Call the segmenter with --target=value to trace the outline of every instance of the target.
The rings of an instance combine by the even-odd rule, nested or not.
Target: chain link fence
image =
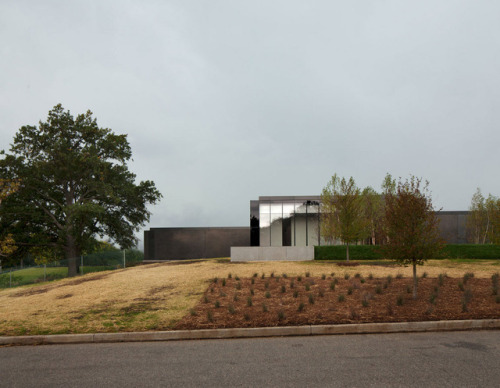
[[[16,266],[0,268],[0,289],[44,282],[51,281],[68,277],[68,260],[53,261],[45,264],[33,264],[32,258],[28,258]],[[78,271],[79,275],[102,271],[119,269],[134,266],[142,263],[143,259],[143,253],[138,250],[126,250],[122,251],[106,251],[82,256],[76,259],[78,266]]]

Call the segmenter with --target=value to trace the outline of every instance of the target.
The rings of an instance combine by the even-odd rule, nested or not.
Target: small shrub
[[[220,303],[217,299],[214,304],[215,309],[216,308],[219,308],[220,307]]]
[[[429,301],[431,304],[435,304],[437,296],[435,293],[432,293],[429,299]]]
[[[371,272],[368,276],[369,281],[370,280],[374,280],[372,279],[374,278],[372,273]]]
[[[388,288],[388,284],[386,281],[383,285],[383,288],[386,289]]]
[[[361,278],[361,274],[360,273],[356,273],[354,276],[354,278]]]
[[[310,284],[308,283],[305,284],[305,289],[306,291],[310,291]]]
[[[296,298],[297,298],[299,293],[296,289],[293,293],[293,297]]]
[[[214,277],[212,281],[215,285],[218,281],[218,278],[216,277]]]
[[[308,296],[308,300],[310,304],[314,304],[315,302],[314,298],[312,294],[309,294]]]
[[[438,294],[439,290],[439,287],[438,286],[434,286],[433,291],[434,289],[434,293]]]
[[[226,286],[226,279],[222,279],[222,286]]]
[[[251,281],[252,286],[254,283],[255,285],[255,280],[252,276]]]
[[[447,275],[442,273],[438,275],[438,282],[439,286],[443,286],[445,277],[447,277]]]
[[[466,272],[468,273],[465,273],[463,277],[463,281],[464,285],[466,284],[468,280],[474,277],[474,273],[470,272]]]
[[[345,296],[343,294],[339,294],[337,300],[338,298],[338,302],[344,302],[345,300]]]
[[[386,307],[387,315],[393,315],[394,311],[393,312],[393,307],[391,303],[388,303]]]
[[[329,275],[333,278],[335,277],[335,273],[333,272]]]
[[[240,279],[236,274],[235,279],[237,281],[241,280]]]
[[[427,272],[423,272],[422,276],[420,277],[424,278],[427,278],[428,275]]]
[[[362,306],[364,307],[368,307],[369,305],[369,301],[374,297],[369,293],[365,293],[363,296],[362,301]]]
[[[350,278],[350,275],[347,273],[344,274],[344,279],[347,280]]]
[[[403,277],[404,276],[400,273],[399,272],[396,276],[396,279],[402,279]]]
[[[244,319],[247,321],[249,321],[251,317],[250,318],[250,314],[246,313],[244,313]]]
[[[351,306],[350,310],[350,314],[349,314],[351,319],[354,320],[358,320],[360,317],[359,313],[353,308]]]
[[[298,282],[302,281],[302,277],[300,275],[297,277],[297,281],[300,281]]]
[[[274,272],[271,272],[270,277],[272,278],[276,277],[275,276]]]
[[[253,296],[255,293],[253,288],[250,288],[250,294]]]
[[[207,321],[209,322],[213,322],[213,314],[211,310],[208,310],[207,313]]]
[[[353,287],[348,287],[347,294],[350,295],[353,293]]]
[[[235,313],[235,309],[233,305],[229,305],[228,307],[228,311],[230,314],[234,314]]]
[[[261,278],[262,279],[266,278],[265,277],[265,273],[262,273]]]
[[[238,294],[234,294],[233,301],[235,301],[235,302],[239,300],[239,298]]]
[[[330,283],[330,288],[333,292],[335,289],[336,283],[333,281]]]
[[[376,294],[382,294],[382,287],[379,285],[377,285],[375,289]]]
[[[266,291],[265,296],[265,298],[269,299],[271,296],[270,292],[268,291]]]
[[[388,275],[386,279],[387,284],[391,284],[392,280],[392,276],[390,275]]]
[[[369,302],[367,300],[363,299],[362,301],[362,305],[363,307],[367,307],[369,306]]]
[[[278,320],[281,321],[285,319],[285,314],[283,310],[280,310],[278,313]]]
[[[222,291],[220,291],[219,296],[221,297],[225,297],[228,295]]]
[[[228,277],[227,275],[228,279],[230,279],[232,278],[232,274],[230,273],[228,273]]]
[[[361,278],[360,281],[361,284],[364,284],[365,283],[365,279],[363,278]]]
[[[321,279],[324,280],[326,279],[326,274],[322,274]]]
[[[290,283],[289,287],[293,289],[294,287],[294,283],[293,279]]]
[[[459,291],[464,291],[464,286],[463,282],[458,282],[458,288],[461,290]]]
[[[265,283],[265,289],[269,289],[269,283],[267,280]]]
[[[253,275],[253,279],[254,278],[258,277],[258,273],[254,273]]]
[[[207,296],[205,295],[203,299],[204,304],[205,303],[209,303],[209,300]]]
[[[410,294],[412,290],[410,285],[407,285],[406,290],[407,293]]]
[[[237,290],[241,290],[241,284],[242,283],[238,282],[235,287]]]
[[[197,316],[197,315],[196,311],[192,308],[190,310],[190,315],[193,316]]]
[[[253,303],[252,304],[252,299],[249,295],[249,297],[247,297],[247,306],[250,307],[251,307]]]
[[[268,308],[266,304],[264,302],[262,305],[262,311],[264,312],[268,312]]]
[[[281,292],[284,293],[286,292],[286,287],[287,286],[283,285],[281,287]]]
[[[214,289],[213,286],[210,290],[211,293],[214,293]]]
[[[297,311],[298,311],[300,312],[304,310],[305,306],[305,304],[301,302],[298,307]]]
[[[285,280],[286,279],[288,278],[288,275],[285,273],[283,273],[282,276]]]
[[[402,306],[404,304],[404,300],[403,295],[402,297],[401,295],[397,297],[397,304],[398,306]]]
[[[320,297],[324,297],[324,291],[321,287],[318,292],[318,294]]]
[[[305,277],[310,277],[310,272],[306,272],[305,275]]]

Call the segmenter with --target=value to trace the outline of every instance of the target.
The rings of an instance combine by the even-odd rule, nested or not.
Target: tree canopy
[[[69,276],[75,275],[77,270],[77,257],[94,242],[96,236],[107,236],[123,248],[135,246],[137,238],[133,234],[151,217],[146,205],[155,203],[162,197],[152,181],[142,181],[136,184],[136,177],[128,168],[127,163],[133,155],[126,135],[118,135],[106,128],[100,128],[89,110],[75,118],[59,104],[50,111],[46,122],[40,122],[38,127],[29,125],[21,127],[15,136],[9,153],[2,151],[0,179],[18,183],[17,191],[3,200],[0,207],[0,219],[3,229],[12,233],[21,253],[33,247],[47,247],[63,254],[69,261]]]
[[[341,239],[346,245],[346,260],[349,261],[349,244],[359,240],[366,234],[366,219],[364,214],[363,201],[360,190],[356,185],[354,180],[351,176],[348,180],[339,177],[335,174],[331,179],[323,190],[321,196],[322,209],[321,218],[321,225],[320,229],[323,236],[327,241],[333,242],[334,239]]]
[[[420,178],[412,177],[404,181],[399,180],[395,189],[386,191],[385,196],[385,225],[387,236],[387,243],[382,248],[385,257],[397,261],[403,265],[412,265],[414,278],[413,297],[417,297],[417,287],[416,266],[421,265],[428,259],[434,258],[440,254],[443,244],[439,236],[438,220],[432,204],[432,200],[427,181],[423,186]]]

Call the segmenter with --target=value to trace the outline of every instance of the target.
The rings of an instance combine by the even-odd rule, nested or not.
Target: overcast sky
[[[145,228],[173,226],[245,226],[249,224],[249,201],[263,195],[318,195],[332,175],[353,176],[360,187],[371,186],[378,190],[387,171],[396,177],[420,176],[430,181],[435,206],[444,210],[466,210],[477,187],[500,196],[500,74],[500,1],[469,0],[305,1],[170,0],[152,1],[44,1],[1,0],[0,5],[0,149],[7,149],[20,126],[45,121],[49,110],[59,102],[75,115],[92,110],[99,125],[127,135],[134,154],[130,168],[140,180],[153,180],[165,198],[150,210],[154,213]]]

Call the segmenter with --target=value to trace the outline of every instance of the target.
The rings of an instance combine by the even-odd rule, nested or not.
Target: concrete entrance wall
[[[258,261],[305,261],[314,260],[314,247],[310,246],[297,246],[293,247],[289,246],[283,247],[231,247],[231,262]]]

